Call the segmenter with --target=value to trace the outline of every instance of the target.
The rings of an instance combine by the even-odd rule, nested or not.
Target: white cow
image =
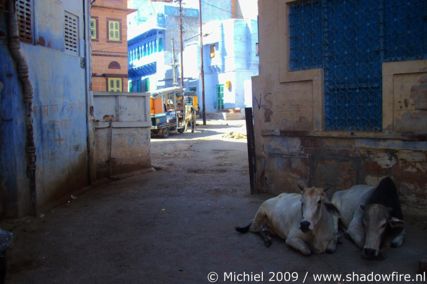
[[[337,230],[336,217],[338,214],[336,207],[329,202],[323,189],[314,187],[306,188],[300,187],[302,191],[301,194],[291,193],[283,193],[262,203],[253,220],[247,227],[236,227],[236,230],[242,233],[249,231],[260,234],[263,239],[266,246],[271,246],[271,240],[269,233],[276,235],[286,240],[286,244],[305,255],[310,255],[312,252],[317,253],[332,253],[336,250],[337,238]]]
[[[346,228],[346,233],[354,242],[358,247],[363,249],[363,256],[367,258],[377,258],[380,256],[381,248],[391,241],[391,247],[397,247],[401,246],[404,240],[405,232],[403,225],[403,217],[396,188],[392,180],[388,177],[381,180],[377,187],[366,185],[357,185],[342,191],[338,191],[333,195],[332,202],[338,209],[341,215],[341,220]]]

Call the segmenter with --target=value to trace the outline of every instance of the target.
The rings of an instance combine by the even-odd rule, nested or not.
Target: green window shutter
[[[96,19],[92,18],[90,20],[90,25],[91,39],[96,39],[97,37],[97,28],[96,23],[97,25]]]
[[[162,51],[163,49],[163,39],[161,38],[159,38],[159,50],[157,51]]]
[[[109,40],[112,41],[120,41],[120,23],[119,21],[111,20],[108,23],[109,30],[108,32],[109,36]]]

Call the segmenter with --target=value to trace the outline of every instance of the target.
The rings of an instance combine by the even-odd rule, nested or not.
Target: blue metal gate
[[[325,125],[325,130],[380,131],[382,124],[382,62],[387,61],[392,61],[427,58],[427,0],[382,0],[378,1],[364,0],[305,0],[292,3],[289,10],[290,71],[324,67],[324,85],[325,99],[324,103]]]

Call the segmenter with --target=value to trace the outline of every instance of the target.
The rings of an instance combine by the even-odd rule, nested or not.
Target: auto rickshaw
[[[150,92],[150,112],[152,125],[151,128],[151,132],[152,136],[159,136],[165,138],[172,132],[184,133],[186,124],[185,120],[184,91],[181,87],[170,87],[172,88],[159,89],[153,92]]]

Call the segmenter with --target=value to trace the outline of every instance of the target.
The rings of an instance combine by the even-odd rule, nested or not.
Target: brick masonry
[[[135,11],[131,9],[127,9],[127,1],[123,0],[119,1],[115,0],[105,0],[96,2],[91,8],[91,16],[97,20],[97,39],[92,40],[92,91],[107,91],[107,77],[118,77],[123,78],[122,84],[124,93],[128,91],[128,74],[127,31],[127,15]],[[121,42],[113,42],[108,40],[108,19],[115,20],[119,20],[121,23]],[[119,69],[108,67],[114,61],[120,65]]]

